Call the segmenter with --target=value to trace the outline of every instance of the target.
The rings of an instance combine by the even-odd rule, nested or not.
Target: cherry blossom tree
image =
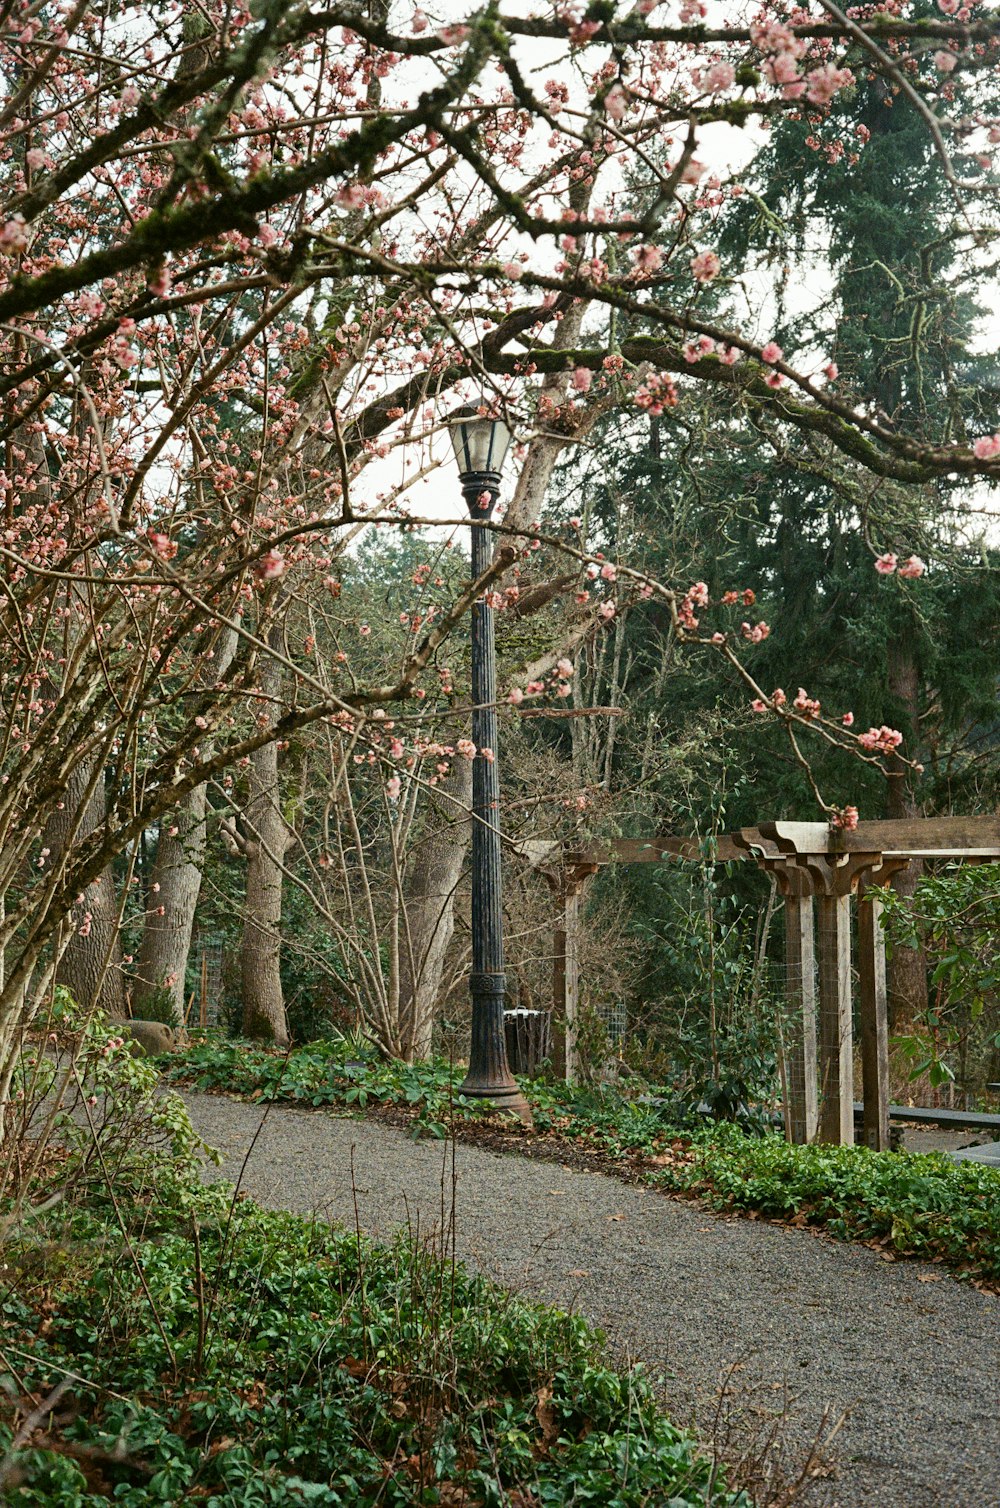
[[[399,762],[370,714],[413,697],[477,592],[496,589],[531,536],[555,455],[587,434],[602,407],[672,403],[690,383],[724,384],[744,401],[901,483],[1000,471],[1000,440],[951,427],[915,439],[888,426],[864,393],[841,390],[824,351],[783,352],[764,330],[719,325],[701,312],[698,292],[739,273],[712,249],[713,223],[731,188],[700,142],[714,130],[760,132],[779,114],[809,110],[823,131],[829,104],[863,68],[917,104],[950,182],[972,269],[994,225],[991,155],[1000,127],[987,113],[951,119],[953,80],[996,72],[997,25],[987,14],[943,0],[938,14],[918,17],[896,0],[881,11],[754,5],[710,25],[696,0],[667,21],[648,0],[619,13],[603,4],[523,16],[494,4],[458,18],[367,6],[288,3],[114,6],[69,1],[64,5],[9,4],[0,16],[0,385],[4,663],[0,811],[0,1105],[20,1035],[79,943],[101,930],[101,975],[116,974],[114,912],[128,902],[144,832],[184,838],[199,825],[203,790],[240,782],[260,751],[324,720],[365,745],[388,768]],[[353,670],[358,625],[340,624],[342,647],[324,672],[280,631],[292,600],[336,612],[339,559],[372,519],[398,520],[414,477],[441,461],[435,434],[448,407],[471,398],[500,408],[521,433],[538,432],[505,524],[509,543],[486,580],[458,589],[390,684],[365,683]],[[613,582],[569,543],[566,564],[595,623],[614,617]],[[685,636],[700,638],[693,590],[631,577],[621,564],[616,589],[657,592]],[[981,144],[978,168],[962,176],[951,161],[956,132]],[[153,880],[141,902],[152,918],[167,914],[162,881]],[[820,725],[808,705],[775,706],[769,712]],[[724,631],[723,652],[738,661],[739,628]]]

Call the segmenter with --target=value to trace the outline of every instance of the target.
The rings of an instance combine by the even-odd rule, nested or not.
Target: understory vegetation
[[[25,1127],[58,1129],[55,1141],[22,1137],[0,1216],[6,1228],[0,1286],[0,1494],[11,1504],[93,1508],[110,1500],[132,1507],[188,1501],[229,1508],[268,1505],[463,1505],[467,1508],[534,1508],[567,1504],[749,1507],[750,1498],[727,1487],[712,1462],[662,1415],[651,1380],[607,1365],[599,1336],[580,1318],[520,1300],[465,1272],[449,1247],[403,1238],[388,1247],[291,1214],[267,1213],[226,1186],[198,1183],[201,1147],[181,1100],[163,1090],[152,1064],[132,1059],[112,1028],[91,1023],[65,1065],[74,1103],[53,1111],[51,1088],[62,1067],[41,1055],[28,1064],[20,1092]],[[231,1063],[236,1052],[200,1048],[204,1073]],[[263,1072],[266,1053],[250,1060]]]
[[[674,1193],[699,1197],[715,1208],[823,1228],[834,1236],[874,1243],[888,1257],[917,1257],[946,1265],[954,1273],[992,1284],[1000,1282],[1000,1172],[979,1164],[956,1164],[942,1154],[878,1153],[863,1147],[792,1146],[766,1124],[709,1123],[667,1095],[625,1093],[614,1086],[580,1087],[535,1080],[523,1084],[532,1109],[535,1130],[527,1132],[507,1118],[494,1118],[486,1131],[515,1150],[544,1151],[547,1144],[562,1158],[568,1146],[599,1159],[607,1167]],[[318,1042],[283,1054],[244,1042],[207,1038],[168,1061],[167,1076],[197,1088],[241,1094],[257,1101],[337,1107],[354,1114],[391,1106],[409,1112],[415,1134],[473,1136],[482,1134],[482,1106],[465,1100],[458,1088],[463,1072],[442,1059],[412,1064],[345,1055],[345,1043]]]

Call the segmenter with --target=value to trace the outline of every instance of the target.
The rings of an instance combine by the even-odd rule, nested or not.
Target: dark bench
[[[1000,1114],[994,1114],[958,1110],[893,1105],[888,1108],[890,1121],[906,1122],[935,1125],[945,1128],[968,1128],[994,1131],[1000,1136]],[[855,1102],[855,1116],[860,1115],[863,1106]]]

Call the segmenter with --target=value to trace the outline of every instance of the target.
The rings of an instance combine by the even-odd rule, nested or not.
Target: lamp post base
[[[467,1099],[489,1101],[498,1112],[515,1116],[529,1129],[533,1129],[533,1118],[530,1106],[517,1084],[491,1086],[480,1082],[471,1083],[467,1080],[458,1087],[458,1093]]]

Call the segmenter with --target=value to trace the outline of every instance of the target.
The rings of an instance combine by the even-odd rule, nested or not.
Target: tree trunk
[[[151,882],[149,909],[143,934],[133,1001],[133,1014],[141,1019],[144,1005],[159,989],[168,989],[177,1022],[183,1021],[185,1000],[185,977],[202,881],[207,845],[208,796],[204,784],[191,792],[170,817],[161,821]],[[220,681],[229,669],[237,648],[237,634],[230,629],[221,629],[214,640],[203,679],[204,683]],[[211,746],[207,740],[201,750],[207,754]],[[176,825],[176,836],[168,830]]]
[[[927,963],[923,950],[897,946],[886,964],[887,995],[890,1025],[896,1031],[924,1014],[928,1008]],[[890,641],[888,652],[888,688],[893,699],[905,709],[904,730],[908,736],[904,745],[910,758],[917,757],[915,744],[919,723],[919,674],[911,637],[901,636]],[[889,764],[897,764],[888,781],[887,816],[891,819],[911,818],[918,815],[918,805],[914,798],[910,770],[901,762],[891,758]],[[910,901],[925,868],[921,860],[911,860],[907,868],[894,875],[890,883],[897,896]]]
[[[174,836],[163,826],[159,834],[136,981],[133,993],[133,1015],[141,1019],[145,1007],[160,989],[168,991],[176,1020],[184,1021],[185,977],[206,852],[208,800],[205,785],[195,788],[174,814],[170,825],[179,829]]]
[[[88,1011],[97,1006],[114,1019],[127,1019],[129,1012],[121,963],[119,902],[112,873],[108,868],[86,890],[78,910],[79,920],[57,970],[57,982],[66,987],[81,1008]],[[106,807],[103,780],[98,779],[88,800],[85,796],[96,766],[90,758],[71,772],[62,809],[48,823],[47,836],[53,866],[60,862],[68,844],[75,846],[83,841],[105,821]]]
[[[457,757],[440,788],[451,798],[441,810],[439,824],[422,836],[405,877],[401,902],[405,924],[401,930],[399,999],[403,1041],[408,1045],[408,1060],[430,1056],[436,1008],[440,997],[447,952],[453,935],[455,895],[471,837],[472,763]]]
[[[246,1036],[266,1039],[283,1046],[289,1041],[280,971],[280,956],[283,876],[281,865],[290,837],[281,809],[279,778],[279,750],[272,740],[250,756],[249,796],[245,812],[246,901],[240,955],[242,994],[242,1029]],[[282,683],[282,666],[268,655],[261,663],[259,685],[268,700],[261,704],[260,717],[276,722],[279,715],[278,701]],[[278,647],[274,631],[269,642]]]

